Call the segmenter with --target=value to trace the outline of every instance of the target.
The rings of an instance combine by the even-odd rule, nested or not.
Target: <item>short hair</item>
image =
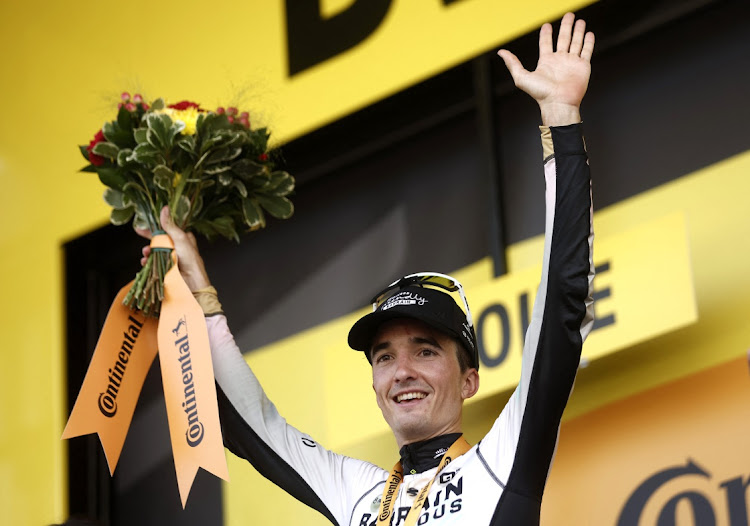
[[[473,364],[472,355],[461,342],[458,338],[453,338],[457,346],[456,351],[458,361],[461,373],[465,373],[469,368],[475,367],[477,366]]]

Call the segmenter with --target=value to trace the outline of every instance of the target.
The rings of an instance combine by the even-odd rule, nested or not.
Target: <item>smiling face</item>
[[[424,440],[448,433],[461,432],[462,401],[476,394],[479,383],[477,370],[472,368],[462,373],[457,358],[458,344],[453,338],[417,320],[406,318],[400,318],[383,323],[378,330],[373,341],[371,353],[372,358],[373,386],[378,404],[400,447],[406,444]]]

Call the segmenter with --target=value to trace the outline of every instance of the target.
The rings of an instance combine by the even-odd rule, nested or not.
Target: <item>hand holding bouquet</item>
[[[185,101],[167,106],[161,98],[147,104],[140,95],[123,93],[116,120],[105,124],[88,146],[80,146],[81,153],[89,163],[82,171],[95,172],[106,187],[104,198],[113,209],[110,217],[112,224],[121,225],[133,221],[133,228],[161,232],[159,215],[163,206],[168,205],[175,223],[184,230],[200,233],[210,239],[219,236],[239,241],[238,232],[254,230],[265,226],[265,213],[283,219],[292,216],[293,206],[287,196],[294,190],[294,178],[285,172],[275,170],[268,151],[269,132],[264,128],[252,129],[247,112],[240,113],[234,108],[206,111],[196,103]],[[154,248],[125,299],[125,304],[150,316],[158,317],[164,292],[163,279],[171,264],[168,250]]]

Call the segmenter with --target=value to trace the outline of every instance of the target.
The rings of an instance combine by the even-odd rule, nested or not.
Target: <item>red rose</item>
[[[267,161],[269,157],[267,153],[263,153],[259,155],[258,159],[263,162],[265,162]]]
[[[104,136],[102,130],[99,130],[87,148],[90,163],[95,166],[100,166],[104,164],[106,158],[104,158],[91,152],[96,144],[107,141]]]
[[[190,108],[194,108],[198,111],[204,111],[200,108],[199,104],[185,100],[182,101],[175,104],[168,105],[168,108],[180,110],[184,110]]]

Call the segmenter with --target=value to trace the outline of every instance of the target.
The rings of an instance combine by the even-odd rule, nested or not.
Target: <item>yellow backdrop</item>
[[[103,188],[92,174],[75,173],[83,164],[75,145],[86,143],[113,112],[113,106],[122,90],[177,100],[188,97],[209,106],[232,103],[256,109],[253,122],[272,125],[277,141],[293,138],[479,52],[525,32],[587,2],[545,0],[520,9],[517,2],[490,0],[457,1],[447,8],[440,2],[394,0],[385,19],[372,36],[350,51],[289,80],[286,71],[283,1],[247,2],[228,0],[210,3],[136,0],[122,4],[77,0],[65,3],[5,2],[0,9],[0,32],[3,116],[0,128],[0,178],[1,250],[3,359],[0,380],[1,418],[0,445],[0,523],[40,525],[66,518],[65,444],[59,439],[64,425],[64,334],[62,244],[106,223],[109,212],[101,197]],[[637,362],[618,363],[618,375],[607,374],[606,365],[594,364],[584,373],[577,411],[691,371],[740,352],[750,293],[747,274],[741,263],[749,258],[748,213],[742,196],[748,195],[749,158],[744,154],[691,179],[657,191],[635,205],[626,202],[622,213],[600,215],[600,232],[619,232],[646,217],[659,217],[671,210],[686,211],[700,322],[696,327],[659,339],[660,346],[638,345],[652,369],[642,378]],[[257,477],[251,471],[234,469],[227,499],[229,524],[240,524],[250,516],[245,503],[233,493],[243,488],[243,478]],[[516,270],[538,263],[538,240],[512,247],[511,261]],[[391,463],[393,450],[386,439],[379,447],[352,444],[344,450]],[[259,364],[261,376],[274,395],[282,392],[279,383],[300,380],[287,374],[281,377]],[[483,401],[472,410],[475,438],[496,408]],[[296,424],[313,432],[321,427],[291,405],[280,404]],[[482,261],[464,273],[468,281],[489,279],[489,265]],[[336,424],[321,430],[322,435],[343,436],[344,430]],[[332,12],[346,8],[351,2],[324,2]],[[331,362],[326,373],[334,378],[338,371]],[[720,194],[717,184],[733,191]],[[269,361],[262,352],[257,361]],[[416,36],[417,27],[427,38]]]

